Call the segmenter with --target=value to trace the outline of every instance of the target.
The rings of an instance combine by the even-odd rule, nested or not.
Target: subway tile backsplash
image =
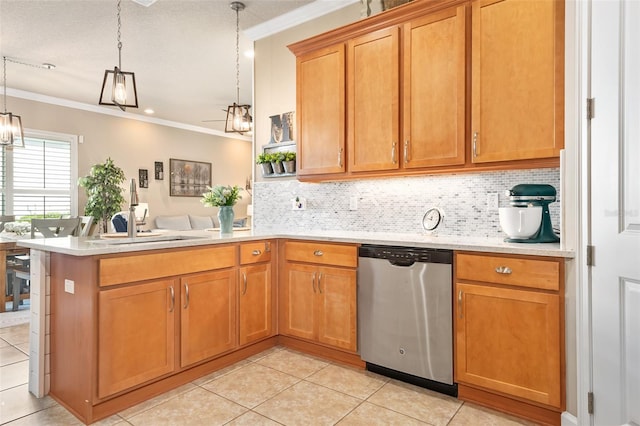
[[[294,232],[326,230],[369,231],[408,233],[424,233],[422,218],[430,207],[440,207],[446,215],[438,231],[440,235],[486,237],[502,237],[497,211],[487,211],[487,193],[499,193],[499,207],[510,205],[504,191],[520,183],[551,184],[558,191],[558,200],[549,206],[554,227],[560,227],[560,173],[558,168],[436,175],[319,183],[305,183],[294,180],[283,180],[273,179],[255,183],[253,198],[254,211],[253,226],[259,231]],[[292,203],[297,198],[306,200],[306,210],[292,210]],[[353,196],[357,199],[357,210],[350,210],[350,201]]]

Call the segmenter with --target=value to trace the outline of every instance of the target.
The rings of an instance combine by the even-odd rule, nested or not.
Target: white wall
[[[11,97],[8,102],[22,118],[25,128],[71,134],[83,136],[84,143],[78,145],[78,176],[87,175],[92,165],[103,162],[109,157],[124,171],[127,181],[123,184],[125,200],[128,200],[128,179],[135,178],[138,183],[138,169],[147,169],[149,174],[149,188],[138,188],[140,201],[149,203],[150,219],[147,227],[153,227],[153,218],[158,215],[184,214],[205,215],[217,215],[217,208],[205,208],[200,202],[200,197],[169,197],[169,159],[173,158],[208,162],[212,162],[212,183],[245,187],[246,180],[251,174],[252,143],[247,141],[205,134],[139,121]],[[243,198],[234,209],[236,218],[246,216],[246,205],[252,201],[247,192],[242,191]],[[154,180],[154,161],[164,162],[164,180]],[[86,197],[84,189],[79,187],[79,214],[83,213]]]

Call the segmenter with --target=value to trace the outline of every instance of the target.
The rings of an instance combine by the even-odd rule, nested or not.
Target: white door
[[[593,425],[640,425],[640,0],[592,0],[591,96],[595,99],[595,118],[591,120],[591,188],[590,195],[591,241],[595,248],[594,265],[591,269],[592,348],[592,380],[594,399]]]

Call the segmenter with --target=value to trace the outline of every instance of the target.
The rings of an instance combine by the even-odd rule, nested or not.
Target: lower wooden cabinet
[[[236,319],[236,269],[228,269],[220,271],[205,273],[181,278],[181,314],[180,328],[181,332],[180,343],[181,353],[180,366],[184,367],[233,349],[237,346]]]
[[[161,280],[98,292],[98,397],[102,398],[170,373],[175,369],[174,333],[176,309],[175,280]]]
[[[296,337],[327,345],[344,350],[356,352],[357,348],[356,323],[357,312],[356,299],[356,277],[357,251],[355,246],[292,242],[285,245],[285,254],[291,259],[285,262],[280,284],[280,334]],[[346,265],[353,261],[354,267],[342,267],[324,266],[321,262],[333,262]],[[305,251],[313,255],[309,257],[319,263],[314,264],[290,260],[309,259]]]
[[[264,263],[240,268],[239,321],[239,344],[244,345],[272,335],[273,331],[272,284],[272,270],[271,263]]]

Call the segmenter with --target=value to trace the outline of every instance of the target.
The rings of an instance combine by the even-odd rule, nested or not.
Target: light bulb
[[[127,96],[126,89],[125,76],[120,72],[116,68],[116,72],[114,74],[114,84],[113,88],[112,101],[117,104],[121,105],[125,105]]]

